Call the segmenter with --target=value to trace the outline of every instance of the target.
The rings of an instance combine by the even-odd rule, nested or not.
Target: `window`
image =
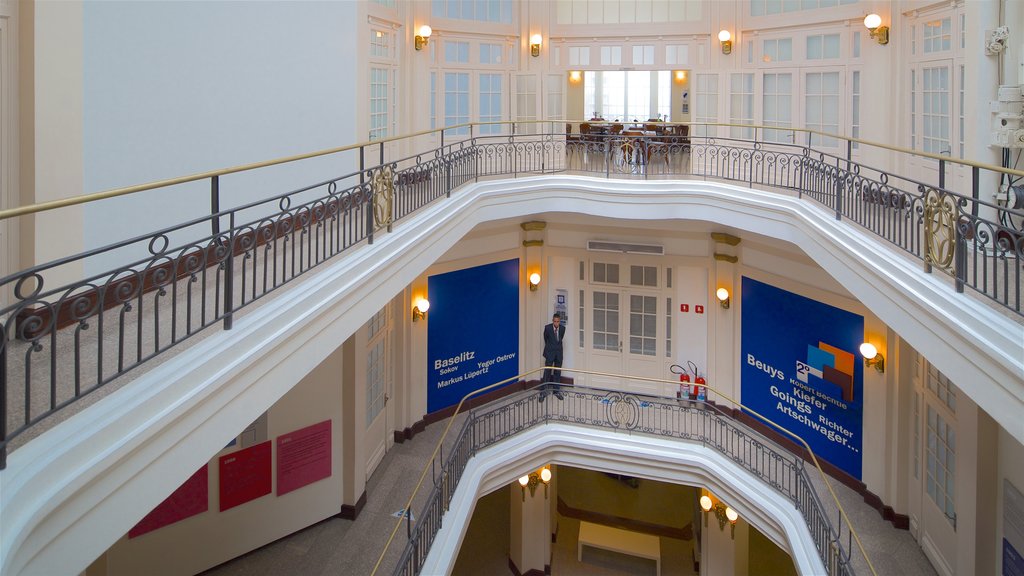
[[[624,104],[625,112],[624,120],[628,118],[641,121],[651,118],[655,113],[651,107],[651,72],[647,71],[626,71],[625,100]]]
[[[390,70],[383,68],[372,67],[370,71],[370,117],[369,140],[388,137],[388,99]]]
[[[469,63],[469,43],[462,41],[444,41],[444,61],[447,63]]]
[[[950,410],[951,414],[956,414],[956,388],[947,377],[946,377],[933,366],[929,365],[928,373],[926,381],[928,390],[931,392]]]
[[[699,123],[718,123],[718,74],[695,74],[695,81],[694,122]],[[692,129],[695,136],[706,136],[717,132],[716,128],[697,125]]]
[[[764,40],[762,46],[762,59],[765,63],[776,62],[784,62],[792,60],[792,38],[785,38],[783,39],[778,39]]]
[[[489,22],[496,22],[508,24],[512,22],[512,0],[432,0],[432,15],[436,17]]]
[[[618,329],[619,317],[619,295],[613,292],[607,293],[595,291],[593,295],[593,320],[592,343],[593,349],[600,350],[619,351]]]
[[[666,48],[666,64],[670,66],[677,65],[684,66],[689,64],[688,45],[668,45]]]
[[[840,57],[840,34],[827,34],[825,35],[811,35],[806,38],[806,58],[809,60],[834,59]]]
[[[395,8],[395,0],[370,0],[374,3],[386,8]]]
[[[526,121],[532,121],[537,119],[537,77],[531,74],[517,75],[517,120]],[[534,133],[536,130],[536,125],[532,124],[526,124],[521,129],[521,133]]]
[[[860,81],[860,71],[852,71],[852,78],[851,101],[851,136],[854,138],[859,138],[860,134],[859,130],[860,126],[860,98],[861,94]],[[851,144],[853,149],[859,149],[859,144],[855,142]]]
[[[384,408],[385,383],[386,375],[386,360],[385,356],[387,328],[387,308],[386,306],[370,318],[367,324],[367,334],[368,342],[366,384],[367,390],[367,417],[366,422],[369,427]]]
[[[479,59],[481,64],[501,64],[503,59],[503,46],[499,44],[493,44],[481,43],[479,47],[480,55]]]
[[[959,74],[959,96],[958,100],[959,114],[959,128],[958,132],[959,158],[964,160],[965,146],[964,140],[965,124],[965,115],[964,104],[965,96],[964,92],[965,74],[965,69],[963,63],[958,66]]]
[[[636,65],[654,65],[654,45],[641,45],[639,46],[633,46],[632,64]]]
[[[753,125],[754,73],[732,73],[730,77],[730,123]],[[736,138],[753,139],[753,128],[743,128],[731,127],[729,136]]]
[[[612,65],[616,66],[621,65],[621,47],[617,46],[602,46],[600,49],[600,61],[601,65]]]
[[[671,359],[672,353],[672,317],[673,313],[672,298],[670,297],[666,299],[666,333],[665,340],[666,344],[665,351],[665,356]]]
[[[630,353],[648,356],[656,356],[656,332],[657,298],[653,296],[635,295],[630,295]]]
[[[546,82],[546,94],[547,112],[544,117],[553,120],[560,120],[564,118],[563,105],[563,91],[565,80],[565,76],[561,74],[548,74]]]
[[[945,66],[922,69],[922,78],[923,84],[921,93],[922,103],[921,117],[922,123],[922,151],[940,154],[947,154],[951,151],[950,144],[950,104],[949,68]]]
[[[853,4],[859,0],[750,0],[750,14],[753,16],[760,16],[823,8],[829,8],[841,5]]]
[[[630,284],[636,286],[657,287],[658,283],[657,279],[658,273],[657,267],[653,266],[630,266]]]
[[[839,72],[829,72],[825,73],[805,73],[805,113],[804,124],[806,128],[832,134],[839,133]],[[832,147],[838,146],[838,139],[825,137],[812,133],[811,144]]]
[[[617,264],[594,262],[593,267],[592,281],[596,283],[602,283],[619,284],[619,265]]]
[[[590,62],[590,46],[585,47],[569,47],[569,62],[570,66],[577,66],[582,67],[589,66]]]
[[[861,31],[855,31],[852,36],[852,52],[854,58],[860,58],[861,54]]]
[[[469,122],[469,73],[462,73],[445,72],[444,126],[452,126]],[[468,126],[449,133],[456,134],[468,134]]]
[[[787,127],[791,126],[792,118],[792,75],[788,73],[766,73],[763,77],[763,122],[765,126]],[[792,142],[792,134],[787,131],[765,129],[764,134],[765,141],[782,142]]]
[[[578,316],[579,320],[578,336],[579,340],[579,348],[584,348],[585,344],[585,329],[584,325],[585,311],[585,292],[582,288],[579,292],[579,312]],[[583,262],[580,262],[582,271]]]
[[[380,339],[369,351],[367,355],[367,410],[366,421],[367,425],[371,424],[384,408],[384,340]]]
[[[947,18],[926,22],[923,29],[923,50],[924,54],[951,50],[951,18]]]
[[[430,72],[430,129],[436,129],[437,125],[436,111],[437,111],[436,105],[437,89],[437,72]]]
[[[375,29],[371,29],[370,34],[370,57],[392,59],[391,46],[392,33],[386,31]]]
[[[380,333],[386,328],[387,320],[386,308],[383,308],[373,315],[367,324],[368,334],[368,339],[372,340],[376,335]]]
[[[917,143],[916,137],[917,133],[917,124],[916,120],[917,110],[917,103],[916,70],[912,69],[910,79],[910,107],[911,111],[910,118],[910,148],[915,150]]]
[[[671,109],[671,73],[667,71],[643,71],[584,71],[584,111],[609,120],[640,121],[658,117],[669,117]]]
[[[927,411],[927,469],[926,486],[928,495],[955,528],[956,515],[955,510],[955,429],[949,425],[939,412],[929,405]]]
[[[498,122],[502,120],[502,74],[488,74],[480,73],[479,78],[479,122]],[[479,133],[484,134],[494,134],[502,132],[502,125],[497,124],[493,125],[479,125]]]

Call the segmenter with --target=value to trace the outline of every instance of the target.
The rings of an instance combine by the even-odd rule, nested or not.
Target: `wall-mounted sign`
[[[427,396],[428,412],[433,412],[456,404],[469,392],[514,376],[518,373],[519,313],[519,290],[520,268],[518,259],[504,261],[428,277],[429,310],[427,358],[428,390]]]
[[[331,476],[331,419],[278,436],[276,440],[277,450],[277,496],[282,495],[317,481]]]
[[[744,277],[742,288],[741,387],[743,405],[756,411],[804,439],[817,455],[858,479],[862,473],[863,365],[855,354],[864,338],[864,318],[859,315]]]
[[[220,487],[219,492],[221,512],[271,493],[272,488],[271,461],[272,443],[268,441],[219,457],[219,466]]]
[[[184,519],[207,511],[209,502],[209,483],[208,464],[205,464],[168,497],[148,514],[128,532],[128,538],[134,538]]]

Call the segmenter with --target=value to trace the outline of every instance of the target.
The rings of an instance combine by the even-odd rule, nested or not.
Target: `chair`
[[[573,127],[572,123],[566,123],[566,155],[572,155],[581,151],[585,143],[582,134],[574,134],[573,131]],[[583,125],[581,125],[581,133],[583,132]]]

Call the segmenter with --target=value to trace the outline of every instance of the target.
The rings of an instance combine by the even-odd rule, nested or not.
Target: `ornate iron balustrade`
[[[718,137],[727,125],[696,125],[689,135],[612,134],[566,135],[560,122],[475,124],[438,131],[425,151],[388,160],[387,145],[415,144],[425,133],[45,204],[0,212],[1,219],[191,182],[209,182],[211,212],[171,227],[24,270],[0,280],[0,294],[11,300],[0,312],[0,467],[4,467],[10,442],[51,415],[219,321],[229,330],[234,313],[347,249],[365,242],[415,211],[480,178],[566,172],[621,178],[691,177],[731,181],[804,195],[922,261],[925,272],[937,269],[951,277],[958,292],[966,286],[1020,316],[1024,249],[1024,211],[981,200],[981,174],[995,169],[923,154],[919,158],[938,163],[938,182],[928,183],[858,162],[852,146],[893,148],[840,137],[836,151],[845,143],[846,155],[820,150],[813,138],[839,138],[808,131],[731,126],[728,130],[750,134],[750,139]],[[350,154],[357,169],[332,179],[228,209],[221,208],[221,177],[330,154]],[[969,194],[945,188],[953,165],[972,176]],[[807,133],[806,145],[763,140],[765,132],[776,140],[787,134]],[[1020,178],[1023,172],[1002,171],[1001,179]],[[79,270],[104,269],[84,276]]]
[[[791,501],[803,516],[821,559],[830,575],[851,575],[855,573],[851,559],[852,531],[839,514],[835,526],[812,484],[803,460],[787,451],[775,448],[773,442],[709,404],[686,402],[578,387],[563,389],[564,401],[537,403],[538,391],[514,395],[470,411],[446,457],[443,450],[437,452],[429,464],[431,489],[421,510],[415,514],[415,523],[407,516],[401,521],[405,524],[408,541],[393,572],[397,576],[414,576],[421,570],[467,464],[476,452],[538,425],[555,422],[640,433],[700,443],[717,451],[753,474]]]

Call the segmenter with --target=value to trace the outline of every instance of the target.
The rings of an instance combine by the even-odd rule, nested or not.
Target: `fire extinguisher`
[[[697,401],[706,401],[707,387],[705,378],[699,375],[696,365],[690,361],[688,361],[688,365],[693,372],[695,377],[694,382],[695,393]]]
[[[674,364],[669,368],[672,372],[679,375],[679,388],[676,393],[677,399],[689,399],[691,393],[690,376],[686,369],[679,365]]]

